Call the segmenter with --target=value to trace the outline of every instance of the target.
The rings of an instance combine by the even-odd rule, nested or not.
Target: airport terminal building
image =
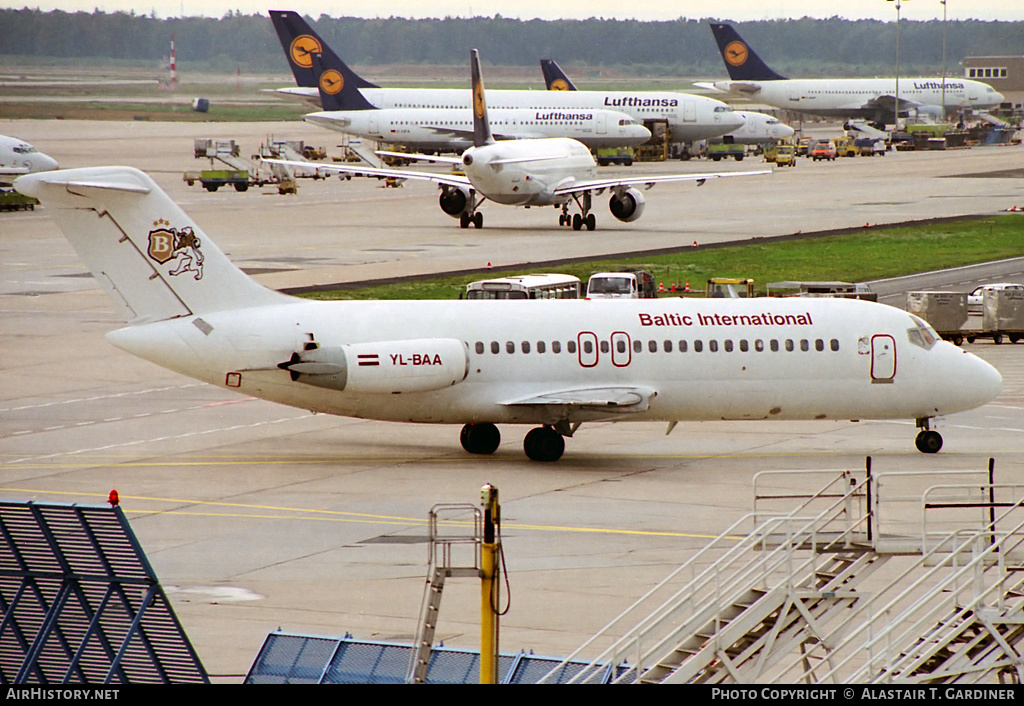
[[[1001,106],[1002,110],[1015,109],[1016,114],[1020,115],[1024,101],[1024,56],[992,56],[990,57],[965,57],[962,63],[965,78],[982,81],[990,85],[1005,96],[1005,103]]]

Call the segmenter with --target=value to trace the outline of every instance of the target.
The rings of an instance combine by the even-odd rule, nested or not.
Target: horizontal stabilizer
[[[288,302],[288,297],[262,287],[234,266],[200,229],[144,172],[126,167],[100,167],[41,172],[21,177],[14,182],[17,191],[39,199],[129,324],[139,324],[196,314]]]

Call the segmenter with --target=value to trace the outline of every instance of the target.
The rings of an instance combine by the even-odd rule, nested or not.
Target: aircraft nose
[[[1002,378],[997,369],[986,361],[972,354],[963,351],[963,355],[970,356],[965,365],[960,366],[963,373],[958,381],[958,385],[968,397],[968,402],[971,407],[981,406],[991,401],[1000,394],[1002,387]]]
[[[785,138],[789,138],[795,134],[795,130],[791,127],[787,125],[779,125],[779,137],[784,139]]]
[[[33,171],[51,171],[59,168],[58,162],[54,159],[44,154],[39,154],[35,156],[33,167]]]

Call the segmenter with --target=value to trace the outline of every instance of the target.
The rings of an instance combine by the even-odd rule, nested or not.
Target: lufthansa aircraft
[[[17,138],[0,135],[0,184],[10,185],[16,177],[29,173],[53,170],[58,167],[57,161],[45,154],[40,152],[33,146]]]
[[[741,126],[742,122],[725,103],[707,97],[671,92],[578,91],[571,94],[520,90],[497,90],[490,93],[491,109],[522,109],[576,113],[582,110],[607,110],[622,111],[640,123],[649,118],[667,119],[676,141],[689,142],[720,136]],[[269,11],[299,88],[279,89],[281,93],[298,96],[316,102],[318,98],[317,82],[310,80],[316,73],[312,66],[312,55],[323,54],[323,64],[344,63],[297,13],[289,11]],[[368,83],[349,69],[361,92],[370,105],[379,108],[413,108],[468,109],[472,106],[471,94],[464,89],[380,88]]]
[[[579,424],[600,421],[664,421],[719,420],[915,419],[921,429],[916,444],[922,452],[938,452],[943,440],[929,425],[931,418],[983,405],[1000,393],[1001,376],[990,364],[944,341],[922,319],[888,306],[856,300],[815,298],[441,301],[313,301],[291,297],[262,287],[234,266],[205,233],[146,174],[125,166],[43,172],[18,178],[17,190],[40,199],[129,325],[106,336],[115,346],[162,366],[231,391],[313,411],[376,420],[462,425],[461,444],[472,454],[493,454],[501,438],[496,424],[535,424],[523,441],[527,456],[537,461],[556,461]]]
[[[748,43],[744,41],[731,25],[711,23],[711,28],[732,80],[696,85],[742,95],[754,101],[785,109],[828,117],[868,119],[881,126],[895,123],[896,83],[895,78],[855,79],[788,79],[769,68]],[[917,111],[943,113],[943,79],[906,77],[899,80],[899,113],[901,117]],[[1004,97],[985,83],[959,78],[946,78],[945,83],[945,108],[987,109],[998,106]]]
[[[735,110],[732,112],[744,121],[742,126],[714,140],[734,144],[757,145],[789,138],[795,133],[794,129],[774,117],[758,112]],[[540,63],[547,90],[577,91],[576,87],[556,62],[550,59],[541,59]]]
[[[331,54],[312,54],[309,58],[317,76],[323,111],[303,116],[307,122],[358,137],[385,143],[399,143],[407,149],[422,152],[460,152],[473,145],[473,122],[471,109],[413,108],[378,109],[368,103],[356,86],[355,77],[346,65]],[[519,109],[502,109],[490,111],[492,132],[496,139],[528,139],[562,137],[575,139],[592,149],[632,147],[650,140],[650,131],[622,112],[601,109],[571,111]]]
[[[561,138],[495,141],[491,132],[477,50],[471,50],[471,80],[473,99],[473,145],[459,157],[416,155],[401,153],[381,153],[460,166],[465,175],[418,172],[404,169],[378,168],[339,164],[318,166],[319,170],[428,181],[438,184],[442,192],[438,201],[444,213],[460,219],[460,226],[482,228],[483,216],[476,208],[485,200],[512,206],[561,206],[559,225],[570,225],[575,230],[595,230],[597,220],[591,210],[593,196],[610,190],[609,208],[617,219],[624,222],[636,221],[644,211],[645,199],[636,186],[651,188],[657,182],[693,181],[703,184],[707,179],[765,174],[769,171],[686,174],[604,179],[596,178],[597,165],[589,149],[577,140]],[[575,202],[581,212],[569,216],[569,202]],[[296,162],[265,160],[270,163],[298,166]],[[320,91],[325,92],[324,72],[321,76]],[[319,62],[314,55],[314,67]]]

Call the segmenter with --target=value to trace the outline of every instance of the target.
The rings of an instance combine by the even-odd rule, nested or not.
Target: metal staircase
[[[755,481],[755,512],[734,524],[574,652],[563,664],[587,653],[600,652],[572,681],[582,684],[609,665],[616,668],[616,683],[899,682],[955,682],[992,678],[1020,682],[1024,660],[1016,648],[1024,639],[1024,504],[1024,487],[994,485],[991,463],[988,476],[971,471],[871,475],[870,460],[863,478],[852,471],[831,472],[831,480],[815,494],[758,491],[757,482],[778,483],[783,473],[800,474],[786,488],[807,488],[807,472],[772,472]],[[768,512],[766,504],[802,501],[790,512]],[[895,556],[903,556],[903,570],[878,572]],[[959,481],[921,491],[907,487],[949,479]],[[540,680],[550,680],[562,665]]]
[[[482,514],[479,507],[466,504],[438,504],[431,509],[429,515],[428,573],[421,607],[419,623],[406,681],[410,683],[425,683],[430,660],[445,581],[450,577],[467,577],[478,578],[480,574],[480,548],[483,537]],[[467,513],[472,516],[472,523],[466,520]],[[456,555],[462,562],[460,566],[457,562]]]

